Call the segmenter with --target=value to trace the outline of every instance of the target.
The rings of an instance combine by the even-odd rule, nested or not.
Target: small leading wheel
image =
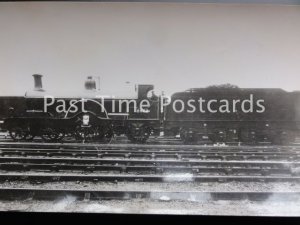
[[[18,141],[25,140],[25,139],[27,135],[27,131],[24,129],[20,127],[13,127],[15,128],[11,128],[9,131],[10,136],[14,141]]]

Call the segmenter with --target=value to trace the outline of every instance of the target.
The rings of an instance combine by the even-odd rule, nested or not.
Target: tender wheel
[[[281,141],[283,145],[293,144],[294,143],[296,138],[296,134],[294,132],[290,131],[286,131],[282,133]]]
[[[196,136],[196,132],[192,129],[188,129],[182,128],[180,131],[180,136],[181,140],[185,143],[183,144],[189,144],[196,143],[198,140]]]
[[[256,141],[257,137],[255,136],[257,136],[255,131],[254,130],[242,129],[239,132],[239,141],[246,143],[252,143],[252,144],[256,143],[257,139]]]
[[[238,135],[236,129],[227,129],[226,132],[226,142],[228,143],[237,142],[238,140]]]
[[[280,132],[279,132],[272,136],[271,140],[273,144],[280,145],[287,145],[291,144],[295,141],[295,137],[296,137],[294,132],[290,131],[282,131]]]
[[[209,139],[214,143],[223,143],[227,142],[227,140],[226,131],[223,129],[216,129],[209,135]]]
[[[24,129],[20,127],[13,127],[15,128],[11,128],[9,131],[9,134],[11,138],[15,141],[18,141],[25,140],[25,139],[27,135],[27,131]]]

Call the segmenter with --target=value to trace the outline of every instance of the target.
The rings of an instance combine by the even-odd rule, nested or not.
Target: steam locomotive
[[[26,92],[25,96],[0,97],[0,123],[1,129],[7,130],[14,141],[30,141],[39,135],[45,142],[53,142],[62,141],[66,135],[80,141],[92,141],[108,143],[114,135],[126,135],[129,140],[134,143],[145,143],[150,135],[159,136],[162,132],[166,135],[179,135],[184,143],[196,143],[200,141],[219,142],[231,142],[254,143],[267,141],[276,144],[288,144],[294,141],[300,130],[300,91],[288,92],[281,89],[265,89],[241,88],[231,85],[212,86],[205,88],[194,88],[181,92],[174,93],[171,97],[154,95],[154,85],[137,85],[135,89],[135,96],[103,96],[98,90],[96,80],[89,76],[85,82],[85,91],[77,95],[53,96],[42,88],[42,75],[33,74],[35,86],[33,91]]]

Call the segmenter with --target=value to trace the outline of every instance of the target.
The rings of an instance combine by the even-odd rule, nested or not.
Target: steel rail
[[[69,174],[53,173],[49,174],[25,173],[7,173],[3,174],[0,174],[0,182],[7,182],[11,181],[24,182],[26,181],[34,183],[64,182],[115,182],[166,182],[209,182],[230,182],[234,181],[243,182],[300,182],[300,176],[244,176],[246,175],[238,176],[231,176],[209,175],[178,174],[153,175],[123,174],[102,174],[104,175],[86,174],[82,175],[76,174]]]
[[[0,170],[7,171],[45,171],[56,172],[60,171],[93,172],[99,171],[103,172],[136,173],[152,173],[150,174],[175,173],[204,174],[210,175],[215,174],[219,175],[223,174],[228,175],[254,175],[252,174],[265,176],[266,175],[279,174],[288,176],[292,176],[300,174],[300,172],[295,173],[290,169],[280,168],[282,169],[274,168],[268,168],[264,169],[258,168],[233,168],[207,167],[199,166],[195,167],[187,166],[182,167],[166,166],[144,166],[104,165],[76,165],[54,164],[21,164],[7,163],[5,164],[0,164]]]
[[[199,165],[204,166],[229,167],[241,167],[248,168],[254,167],[261,168],[265,167],[274,168],[300,168],[300,162],[294,162],[272,161],[234,161],[202,160],[160,160],[154,159],[150,160],[146,159],[104,159],[99,156],[99,158],[63,158],[45,157],[41,158],[25,157],[0,157],[0,163],[48,163],[70,164],[76,164],[105,165],[105,163],[111,164],[134,165],[157,165],[188,166]]]
[[[0,156],[18,156],[35,157],[39,156],[46,157],[76,157],[107,158],[137,158],[160,159],[164,159],[168,158],[173,159],[202,159],[200,160],[209,159],[232,160],[281,160],[296,161],[300,161],[300,154],[276,153],[231,153],[227,152],[225,153],[221,152],[213,153],[207,153],[203,152],[199,153],[188,153],[176,152],[172,153],[168,152],[162,152],[158,153],[150,152],[134,152],[126,151],[122,152],[114,151],[93,151],[95,152],[87,151],[36,151],[24,151],[20,150],[14,151],[6,151],[0,150]]]
[[[273,145],[252,145],[230,146],[225,146],[219,145],[221,146],[207,145],[169,145],[163,144],[159,145],[143,144],[134,144],[126,143],[126,147],[125,144],[112,144],[90,143],[59,143],[27,142],[0,142],[0,148],[10,146],[10,147],[19,146],[31,146],[37,148],[41,146],[46,146],[49,148],[67,148],[65,147],[72,148],[88,148],[92,149],[105,148],[115,148],[119,149],[123,147],[124,148],[155,148],[178,149],[178,148],[183,149],[208,149],[206,148],[224,149],[274,149],[274,148],[283,150],[284,149],[299,149],[300,151],[300,146],[298,145],[279,146]]]

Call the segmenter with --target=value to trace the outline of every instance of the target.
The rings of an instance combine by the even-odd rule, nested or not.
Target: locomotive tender
[[[224,86],[215,86],[203,88],[190,89],[184,92],[180,92],[173,94],[172,99],[173,103],[179,99],[186,103],[192,100],[195,102],[200,99],[205,99],[206,104],[201,108],[193,113],[188,113],[185,111],[182,113],[174,113],[170,106],[166,108],[164,124],[165,129],[176,133],[180,133],[181,138],[186,142],[194,142],[205,137],[214,142],[238,142],[251,143],[267,141],[277,144],[285,144],[293,142],[296,136],[299,132],[300,124],[300,92],[287,92],[281,89],[275,89],[271,88],[267,89],[238,88],[234,86],[222,85]]]
[[[10,135],[15,141],[26,140],[31,140],[36,136],[41,136],[44,141],[61,141],[66,136],[71,136],[81,141],[94,141],[108,143],[114,134],[118,135],[125,134],[132,143],[144,143],[150,135],[158,135],[163,131],[165,135],[179,135],[185,143],[196,143],[200,141],[221,142],[227,143],[232,142],[253,143],[267,141],[276,144],[287,144],[293,142],[300,129],[300,91],[288,92],[281,89],[245,88],[229,85],[212,86],[205,88],[194,88],[181,92],[174,93],[171,97],[161,96],[156,96],[153,91],[154,85],[136,85],[136,96],[113,96],[101,95],[96,86],[96,81],[90,76],[85,83],[85,92],[75,95],[53,96],[42,88],[42,75],[34,74],[35,90],[27,92],[24,96],[0,97],[0,120],[2,129],[8,130]]]

